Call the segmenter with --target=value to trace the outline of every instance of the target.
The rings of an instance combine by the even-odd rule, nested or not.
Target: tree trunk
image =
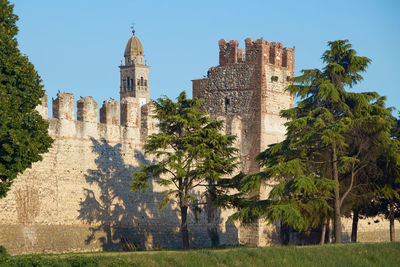
[[[326,244],[325,243],[325,237],[327,225],[328,224],[324,223],[321,226],[321,232],[320,245]]]
[[[394,218],[394,209],[393,204],[388,204],[390,205],[389,209],[390,209],[389,219],[390,223],[390,241],[393,242],[395,241],[395,235]]]
[[[331,237],[332,233],[331,228],[331,221],[329,218],[326,223],[326,230],[325,239],[325,243],[331,243]]]
[[[215,185],[213,185],[210,180],[207,191],[206,198],[207,206],[206,204],[207,218],[207,225],[208,223],[207,229],[208,235],[210,239],[212,248],[213,247],[215,247],[219,246],[219,237],[218,230],[219,216],[218,209],[213,204],[216,198],[216,192]]]
[[[188,207],[181,207],[181,225],[182,241],[183,249],[185,250],[189,249],[189,238],[187,224],[187,213]]]
[[[351,242],[353,243],[357,242],[357,235],[358,227],[359,215],[359,211],[357,208],[353,210],[353,218],[352,225]]]
[[[334,231],[335,243],[342,243],[341,228],[341,222],[340,201],[340,193],[339,180],[337,166],[337,157],[335,143],[333,143],[332,146],[332,161],[333,177],[334,179],[337,183],[335,187],[334,188]]]
[[[288,245],[290,241],[289,226],[281,222],[280,227],[280,234],[281,244],[284,245]]]

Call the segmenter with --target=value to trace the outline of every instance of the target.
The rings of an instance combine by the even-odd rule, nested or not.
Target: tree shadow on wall
[[[110,145],[104,138],[99,141],[91,137],[92,144],[92,152],[96,154],[97,158],[95,159],[96,169],[88,169],[85,178],[89,188],[84,188],[85,198],[80,204],[79,214],[78,218],[91,226],[90,229],[91,233],[86,240],[86,245],[95,242],[100,242],[104,251],[125,250],[129,250],[134,249],[133,245],[140,248],[158,248],[157,238],[153,238],[153,229],[157,231],[160,228],[159,223],[163,215],[167,214],[168,222],[172,225],[179,225],[178,215],[176,210],[171,210],[171,207],[166,207],[162,214],[158,209],[158,204],[163,198],[162,193],[154,192],[152,186],[147,194],[143,194],[130,192],[132,178],[132,174],[139,169],[139,163],[150,164],[139,150],[134,151],[136,166],[131,165],[124,163],[122,148],[122,144]],[[164,241],[162,246],[168,246]],[[152,225],[156,226],[158,223],[158,227],[152,228]]]

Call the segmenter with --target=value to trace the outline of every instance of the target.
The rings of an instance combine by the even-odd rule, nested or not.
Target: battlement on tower
[[[123,98],[120,104],[114,99],[104,100],[99,112],[97,102],[90,96],[86,97],[82,97],[75,103],[73,94],[66,92],[59,92],[56,98],[52,100],[53,105],[52,109],[53,113],[53,117],[49,119],[48,112],[48,98],[46,94],[41,100],[42,102],[36,109],[44,118],[49,120],[49,132],[52,137],[67,137],[87,139],[88,138],[120,140],[127,140],[139,144],[146,138],[147,134],[154,133],[157,129],[158,121],[153,118],[153,110],[151,102],[140,106],[138,99],[131,97]],[[76,118],[75,115],[75,106],[76,108]]]
[[[225,118],[228,128],[232,126],[230,121],[239,116],[241,120],[242,137],[240,148],[242,152],[241,162],[243,163],[242,172],[257,171],[259,167],[253,160],[256,156],[270,144],[280,141],[284,138],[286,130],[284,126],[285,120],[280,117],[280,111],[292,107],[294,102],[293,96],[285,90],[289,85],[293,84],[292,78],[294,74],[294,59],[295,49],[285,47],[279,42],[271,42],[261,39],[254,40],[248,37],[245,41],[245,49],[239,49],[237,40],[220,39],[218,43],[219,49],[219,65],[208,68],[207,77],[192,80],[193,84],[193,97],[204,98],[203,107],[214,118]]]
[[[278,42],[271,42],[261,39],[254,40],[248,37],[245,41],[245,49],[239,49],[237,40],[226,41],[226,39],[222,39],[218,42],[219,48],[219,66],[233,65],[241,63],[250,64],[257,64],[262,62],[273,65],[280,68],[287,68],[292,71],[294,70],[294,57],[295,49],[291,48],[283,47],[283,44]]]

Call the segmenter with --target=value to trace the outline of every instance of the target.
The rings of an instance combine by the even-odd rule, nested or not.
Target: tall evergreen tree
[[[383,216],[385,219],[389,220],[389,227],[390,241],[395,241],[395,233],[394,220],[400,220],[400,129],[399,120],[394,120],[391,139],[389,143],[383,148],[377,159],[377,164],[378,170],[376,174],[379,178],[374,186],[374,195],[373,199],[364,205],[362,210],[362,215],[372,217],[379,215]]]
[[[370,109],[358,109],[352,108],[354,117],[353,121],[352,128],[346,136],[346,142],[348,145],[346,152],[357,160],[348,170],[340,175],[344,178],[343,183],[348,182],[348,188],[343,194],[342,212],[346,212],[346,209],[351,209],[353,217],[352,238],[352,242],[356,242],[358,215],[364,216],[365,211],[371,206],[371,200],[384,193],[388,197],[394,196],[395,193],[392,187],[393,181],[397,179],[394,171],[397,163],[393,162],[394,156],[398,153],[397,142],[391,137],[391,130],[397,121],[394,118],[391,114],[391,109],[385,108],[384,103],[384,98],[380,98],[379,100],[363,107],[367,107]],[[362,166],[356,174],[352,170],[352,166]],[[390,163],[390,175],[386,164]]]
[[[28,58],[20,53],[16,37],[18,30],[15,22],[19,19],[13,12],[13,6],[6,0],[0,0],[0,108],[0,198],[5,196],[16,176],[27,168],[31,167],[31,163],[42,160],[41,153],[47,152],[53,140],[48,136],[48,124],[35,109],[44,93],[40,78]]]
[[[194,189],[200,186],[214,191],[214,184],[224,176],[229,175],[236,167],[236,154],[237,149],[232,146],[236,137],[229,135],[222,135],[220,131],[223,125],[223,121],[213,121],[205,112],[200,110],[201,100],[196,98],[188,99],[184,91],[178,96],[178,101],[174,102],[166,97],[154,101],[156,116],[159,121],[159,132],[148,137],[144,148],[146,153],[156,157],[157,163],[150,165],[142,165],[142,170],[134,174],[134,180],[132,184],[132,191],[140,190],[145,191],[149,186],[148,179],[155,177],[157,183],[166,187],[165,196],[159,207],[164,208],[170,201],[175,200],[180,208],[182,241],[184,250],[189,248],[189,241],[187,223],[187,215],[190,207],[195,214],[199,207],[200,196],[194,193]]]
[[[240,182],[235,182],[239,190],[250,192],[260,187],[263,181],[278,180],[271,192],[268,200],[261,201],[237,200],[243,196],[239,194],[234,197],[220,198],[221,203],[235,204],[240,210],[234,217],[244,220],[252,220],[261,216],[272,222],[278,219],[284,224],[291,225],[300,231],[319,225],[324,225],[329,218],[333,216],[335,242],[341,243],[341,217],[345,210],[345,203],[356,186],[361,185],[360,177],[362,172],[369,164],[373,164],[376,150],[390,141],[390,110],[385,107],[383,98],[375,93],[351,93],[346,91],[346,87],[350,88],[363,79],[360,73],[365,71],[370,62],[368,58],[358,56],[346,39],[328,42],[329,48],[322,56],[325,66],[322,70],[316,69],[302,70],[302,75],[295,78],[295,85],[289,86],[288,91],[300,98],[297,107],[281,112],[282,116],[288,120],[286,138],[283,142],[272,145],[257,157],[264,169],[262,172],[244,177]]]

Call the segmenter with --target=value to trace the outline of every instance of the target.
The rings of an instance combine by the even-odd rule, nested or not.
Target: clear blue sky
[[[286,46],[296,48],[295,71],[298,76],[300,69],[322,67],[320,56],[326,48],[327,41],[341,39],[349,39],[358,54],[372,59],[372,63],[365,75],[365,80],[353,90],[360,91],[375,91],[388,97],[388,105],[400,109],[400,88],[398,84],[400,57],[400,1],[341,0],[329,1],[243,1],[172,1],[136,1],[120,0],[116,1],[86,0],[55,1],[51,0],[14,0],[15,12],[19,17],[19,29],[18,40],[21,51],[29,57],[42,77],[49,99],[56,96],[58,90],[74,93],[76,101],[80,96],[93,96],[100,106],[105,99],[113,98],[119,100],[119,64],[122,59],[125,46],[131,35],[130,24],[134,21],[137,35],[142,42],[146,58],[151,66],[150,73],[151,98],[156,98],[163,94],[175,99],[180,91],[185,90],[191,95],[191,79],[200,78],[207,73],[209,67],[218,65],[218,39],[239,40],[239,46],[244,48],[244,39],[248,37],[255,39],[262,38],[266,40],[281,42]]]

